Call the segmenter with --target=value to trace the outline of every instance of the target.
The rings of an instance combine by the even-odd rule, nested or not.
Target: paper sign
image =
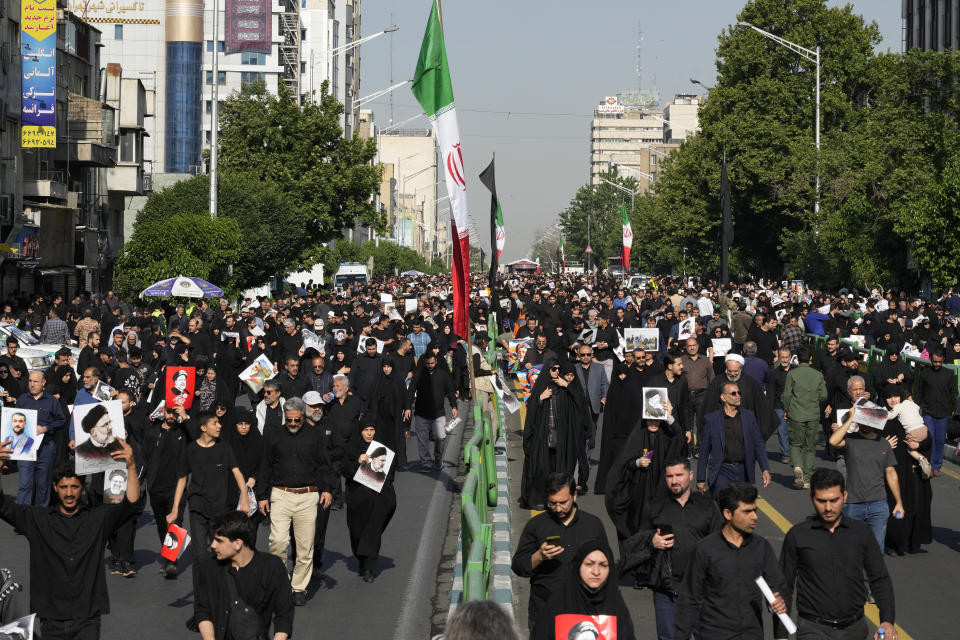
[[[876,430],[883,430],[886,424],[888,417],[888,413],[886,409],[878,406],[869,407],[865,406],[854,407],[854,416],[853,421],[858,424],[870,427]]]
[[[368,340],[375,340],[377,345],[377,353],[382,353],[385,342],[375,338],[371,337],[361,337],[358,343],[357,349],[357,353],[366,353],[366,344]]]
[[[667,388],[657,387],[642,387],[642,394],[643,398],[642,419],[661,420],[665,420],[667,417],[666,405],[668,402],[668,392]]]
[[[889,302],[885,299],[881,299],[875,304],[875,309],[879,312],[887,311],[889,308]]]
[[[118,440],[126,437],[122,407],[120,399],[93,404],[75,405],[72,417],[76,442],[75,452],[76,456],[76,472],[79,476],[125,468],[127,464],[122,460],[115,460],[110,454],[123,449]]]
[[[688,318],[678,324],[678,340],[683,341],[695,335],[696,331],[696,322],[695,318]]]
[[[762,576],[758,576],[755,580],[768,604],[772,604],[776,599],[772,591]],[[797,628],[792,619],[785,613],[779,613],[777,616],[786,629],[789,635],[796,634]]]
[[[194,367],[182,367],[166,366],[166,388],[165,403],[167,407],[176,407],[181,406],[185,409],[190,409],[193,401],[196,381],[196,371]]]
[[[118,504],[123,501],[126,491],[128,478],[126,468],[112,470],[104,474],[103,491],[103,502],[109,504]]]
[[[828,315],[830,311],[831,307],[829,304],[828,304],[818,308],[818,312],[822,314]]]
[[[416,313],[418,306],[418,300],[414,298],[410,299],[404,299],[404,314],[412,313]]]
[[[0,638],[7,638],[21,640],[32,640],[35,638],[36,614],[32,613],[0,627]]]
[[[325,356],[323,344],[317,334],[307,329],[302,329],[301,334],[303,341],[304,353],[312,348],[317,351],[321,357]]]
[[[0,441],[12,440],[9,446],[13,451],[10,459],[15,460],[35,462],[37,453],[45,434],[37,434],[37,411],[32,409],[23,409],[11,407],[3,407],[0,416]]]
[[[187,530],[175,524],[170,524],[163,542],[163,547],[160,553],[161,556],[171,562],[177,562],[183,552],[190,543],[191,538]]]
[[[617,616],[610,615],[560,614],[554,617],[555,633],[551,637],[559,639],[573,639],[578,640],[591,638],[597,640],[617,640]]]
[[[393,298],[392,294],[382,293],[380,295],[380,302],[383,303],[391,303],[393,302]]]
[[[368,460],[360,465],[353,477],[354,481],[380,493],[384,485],[396,453],[384,445],[374,440],[369,443],[366,452]]]
[[[726,356],[732,348],[732,340],[729,338],[713,338],[711,341],[714,352],[714,357]]]
[[[658,352],[660,332],[658,328],[624,328],[624,349],[631,351],[640,349],[646,352]]]
[[[260,354],[250,365],[239,374],[240,379],[247,384],[254,393],[258,393],[262,390],[264,383],[275,375],[273,366],[268,357],[264,354]]]

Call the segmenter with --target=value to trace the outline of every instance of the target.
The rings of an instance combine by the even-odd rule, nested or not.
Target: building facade
[[[0,240],[10,249],[0,254],[0,298],[56,291],[69,296],[81,290],[98,291],[111,287],[113,265],[122,244],[125,198],[144,193],[149,186],[143,160],[144,139],[152,115],[151,94],[140,77],[127,77],[119,65],[108,64],[102,57],[101,31],[68,10],[60,11],[56,29],[55,66],[55,147],[21,147],[21,119],[17,116],[22,98],[34,92],[34,81],[28,81],[37,57],[20,55],[17,47],[20,11],[19,4],[5,0],[0,51],[6,57],[3,72],[2,99],[5,115],[0,133],[0,202],[4,203],[0,225]]]
[[[960,48],[960,0],[901,0],[901,15],[903,24],[904,50],[919,48],[925,51],[941,51]]]
[[[427,259],[442,254],[447,239],[439,236],[441,225],[438,219],[438,184],[439,176],[436,158],[436,140],[432,129],[398,129],[378,136],[379,160],[384,166],[384,181],[381,187],[380,201],[385,205],[392,237],[399,245],[411,248]]]

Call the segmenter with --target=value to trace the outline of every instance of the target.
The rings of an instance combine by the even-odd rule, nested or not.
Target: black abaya
[[[345,500],[347,508],[347,522],[352,551],[360,563],[360,571],[373,570],[381,547],[382,535],[392,518],[397,506],[396,496],[393,485],[392,473],[397,464],[395,460],[379,493],[353,480],[359,466],[358,458],[367,451],[368,445],[359,434],[353,439],[348,447],[343,463],[342,472],[346,480]]]
[[[604,407],[601,432],[600,454],[594,490],[597,495],[605,494],[607,477],[610,469],[630,434],[642,408],[642,382],[640,373],[633,368],[615,364],[613,377],[608,390],[606,403]],[[625,378],[621,379],[620,374],[625,374]]]
[[[886,532],[886,546],[901,552],[907,550],[919,551],[920,545],[932,543],[932,528],[931,515],[932,487],[929,479],[923,479],[920,467],[909,454],[905,439],[905,432],[899,420],[888,420],[882,434],[883,437],[894,436],[898,438],[898,444],[894,451],[902,506],[906,515],[900,519],[893,517],[892,512],[896,502],[887,486],[887,499],[891,514],[888,520]],[[929,459],[931,444],[929,435],[920,445],[919,452]]]

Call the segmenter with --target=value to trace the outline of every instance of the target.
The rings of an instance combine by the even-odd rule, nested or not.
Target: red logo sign
[[[462,190],[466,191],[466,186],[464,176],[462,153],[459,142],[454,144],[452,150],[447,154],[446,163],[447,173]]]

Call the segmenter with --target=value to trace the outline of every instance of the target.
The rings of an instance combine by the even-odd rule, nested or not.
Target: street
[[[456,468],[450,468],[442,476],[403,472],[396,474],[397,511],[385,533],[374,584],[365,583],[357,574],[357,562],[351,553],[346,521],[346,507],[330,514],[323,568],[324,581],[312,580],[307,606],[295,608],[294,637],[355,638],[362,627],[364,637],[389,638],[429,638],[431,631],[437,571],[449,513],[452,481]],[[136,638],[146,640],[200,637],[185,630],[184,623],[193,613],[191,570],[193,541],[180,562],[180,578],[172,582],[161,577],[156,561],[160,546],[149,504],[139,520],[135,547],[137,575],[133,580],[107,574],[111,613],[103,617],[103,639]],[[12,527],[4,523],[0,525],[0,546],[4,549],[2,565],[11,569],[25,591],[29,589],[28,546],[24,537],[15,534]],[[16,495],[17,474],[3,476],[4,493],[10,498]],[[260,527],[257,550],[267,551],[269,528],[266,523]],[[415,439],[407,440],[409,460],[418,458]],[[452,438],[447,450],[459,449],[460,437]],[[450,602],[439,600],[444,611]],[[432,539],[431,533],[437,544],[421,544]]]
[[[928,553],[898,557],[885,556],[888,569],[893,579],[896,601],[896,618],[900,640],[949,637],[948,629],[955,626],[949,614],[956,605],[955,588],[960,561],[960,496],[960,467],[945,461],[943,475],[932,479],[933,493],[932,515],[934,542],[924,548]],[[774,443],[777,438],[771,438],[768,442],[772,483],[767,489],[760,488],[760,519],[757,532],[768,540],[778,554],[786,531],[795,523],[813,513],[808,491],[794,490],[792,469],[779,462]],[[520,510],[515,501],[519,491],[523,454],[520,446],[521,410],[507,419],[512,505],[511,522],[513,547],[532,512]],[[653,638],[656,633],[651,591],[632,589],[632,577],[620,581],[622,595],[630,610],[637,638]],[[578,506],[604,520],[609,540],[616,544],[616,532],[604,507],[603,497],[590,493],[578,499]],[[516,619],[521,629],[526,630],[529,581],[513,576]],[[866,617],[875,624],[877,617],[876,606],[866,605]],[[591,455],[592,472],[595,468],[598,451]],[[818,455],[819,464],[828,465],[820,450]],[[592,473],[589,484],[592,490],[594,478]],[[770,627],[769,615],[764,623]],[[602,441],[599,431],[595,440]]]

